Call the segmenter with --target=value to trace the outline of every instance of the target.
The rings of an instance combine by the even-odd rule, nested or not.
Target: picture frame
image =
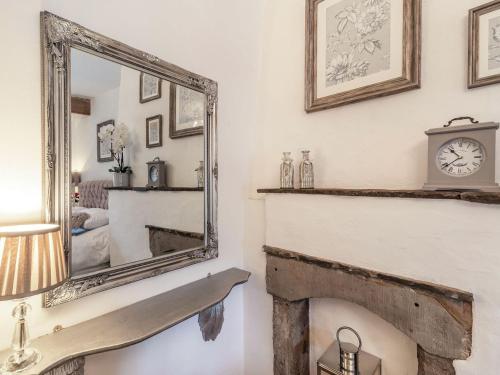
[[[361,1],[351,0],[307,0],[306,15],[305,110],[311,112],[328,109],[352,103],[420,88],[421,72],[421,0],[365,0]]]
[[[203,134],[203,130],[205,122],[205,97],[202,93],[174,83],[170,83],[169,118],[169,137],[172,139]]]
[[[96,131],[97,153],[97,161],[100,162],[109,162],[114,160],[111,150],[111,145],[104,145],[103,147],[103,142],[100,140],[98,135],[102,127],[109,125],[113,125],[114,127],[115,123],[114,120],[107,120],[107,121],[97,124],[96,128],[97,132]]]
[[[139,99],[140,103],[144,103],[152,101],[161,98],[161,92],[162,80],[159,78],[149,74],[142,72],[140,74],[140,88]]]
[[[149,148],[161,147],[162,145],[163,124],[162,114],[157,115],[146,118],[146,147]]]
[[[475,88],[498,83],[500,82],[500,1],[496,0],[474,8],[469,11],[469,34],[468,39],[469,43],[468,50],[468,89]]]

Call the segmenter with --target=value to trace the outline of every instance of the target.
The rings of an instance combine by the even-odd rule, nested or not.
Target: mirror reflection
[[[71,193],[72,211],[72,242],[70,256],[72,276],[100,270],[203,246],[204,200],[204,131],[206,111],[204,94],[85,52],[73,48],[71,52],[71,159],[72,181]]]

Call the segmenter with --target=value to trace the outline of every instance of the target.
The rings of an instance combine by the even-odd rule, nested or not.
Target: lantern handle
[[[356,336],[359,343],[358,348],[356,353],[359,353],[361,349],[362,345],[362,343],[361,339],[359,335],[353,328],[345,326],[338,328],[336,335],[337,341],[339,342],[339,346],[341,346],[341,342],[339,338],[339,335],[341,331],[347,330],[352,332]]]
[[[460,117],[457,117],[452,119],[446,124],[442,127],[449,127],[455,121],[464,120],[468,120],[473,124],[475,124],[479,122],[472,117],[468,116],[464,116]]]

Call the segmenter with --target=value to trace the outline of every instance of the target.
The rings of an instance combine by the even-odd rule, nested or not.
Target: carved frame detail
[[[70,50],[74,48],[105,58],[206,94],[206,121],[204,134],[205,174],[204,204],[205,216],[205,245],[200,248],[190,249],[173,254],[124,265],[82,276],[72,277],[61,286],[45,294],[43,300],[44,307],[50,307],[108,289],[218,257],[217,222],[217,105],[218,89],[217,82],[178,67],[148,53],[136,49],[102,35],[48,12],[41,12],[42,85],[43,151],[44,168],[43,179],[44,218],[46,222],[55,222],[61,225],[67,264],[70,264],[71,250],[71,231],[69,218],[71,214],[70,193],[71,178],[70,135],[71,98],[70,85],[71,61]]]

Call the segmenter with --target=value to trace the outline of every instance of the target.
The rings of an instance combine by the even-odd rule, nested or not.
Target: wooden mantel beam
[[[266,282],[268,294],[281,301],[280,305],[283,317],[290,313],[284,300],[290,303],[306,301],[311,298],[337,298],[352,302],[364,307],[386,320],[417,343],[419,350],[420,368],[419,375],[434,375],[436,368],[449,368],[442,375],[454,374],[452,362],[457,359],[465,360],[471,355],[472,337],[472,307],[473,297],[470,293],[451,288],[373,271],[337,262],[317,258],[287,250],[264,246],[264,250],[267,254]],[[275,358],[283,358],[276,350],[291,346],[286,343],[287,337],[278,335],[279,340],[275,340]],[[299,329],[305,332],[308,322],[305,318],[299,322],[300,327],[280,327],[281,331],[295,332]],[[289,320],[275,314],[275,325],[279,322],[286,324]],[[301,359],[293,358],[294,363],[301,363]],[[296,338],[296,342],[302,341]]]

